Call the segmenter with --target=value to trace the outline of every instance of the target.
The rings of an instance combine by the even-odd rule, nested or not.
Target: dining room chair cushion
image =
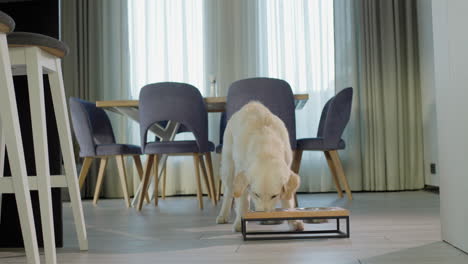
[[[187,153],[201,153],[196,141],[194,140],[186,140],[182,141],[167,141],[151,142],[146,145],[144,154],[164,154]],[[208,144],[208,152],[214,151],[214,144],[209,141]]]
[[[15,21],[7,14],[1,11],[0,12],[0,32],[4,33],[8,33],[13,31],[15,27]]]
[[[192,151],[203,153],[213,151],[214,145],[208,141],[208,116],[204,100],[199,90],[190,84],[173,82],[160,82],[146,85],[141,89],[139,99],[139,112],[141,145],[144,154],[159,154],[167,152],[168,153],[186,153]],[[155,124],[166,120],[170,120],[178,123],[194,135],[195,140],[191,142],[187,141],[182,141],[182,143],[176,143],[179,141],[163,142],[147,142],[147,134],[151,127]],[[175,150],[180,147],[179,151]],[[197,145],[196,148],[193,144]],[[162,149],[156,150],[158,148]]]
[[[141,154],[141,150],[140,146],[128,144],[102,144],[96,146],[96,155],[99,156],[104,156],[123,155],[139,155]]]
[[[237,81],[232,83],[228,91],[226,106],[226,120],[229,120],[232,115],[239,110],[246,104],[252,101],[258,101],[267,107],[270,111],[281,119],[284,123],[289,133],[291,148],[296,150],[296,131],[295,108],[295,102],[294,95],[290,86],[286,81],[272,78],[250,78]]]
[[[13,47],[18,46],[37,46],[49,53],[58,57],[62,58],[66,56],[69,52],[69,48],[67,44],[57,39],[44,35],[36,33],[24,32],[13,32],[7,35],[8,45]]]
[[[335,150],[344,149],[346,145],[344,140],[341,139],[336,145],[326,145],[324,139],[322,138],[304,138],[302,139],[298,139],[297,142],[297,149],[304,150],[308,150],[312,151],[315,150],[319,151],[330,150]]]

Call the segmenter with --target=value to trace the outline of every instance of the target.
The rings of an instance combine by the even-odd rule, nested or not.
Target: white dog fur
[[[236,218],[233,227],[236,232],[241,231],[241,215],[249,210],[251,197],[256,211],[273,211],[280,199],[283,208],[294,208],[294,195],[300,183],[300,177],[291,171],[292,153],[288,132],[283,122],[259,102],[250,102],[233,115],[227,124],[224,135],[221,166],[221,177],[224,187],[224,196],[221,210],[216,220],[218,224],[227,223],[231,209],[232,197],[236,198]],[[289,224],[292,230],[303,230],[303,223],[299,221],[290,221]]]

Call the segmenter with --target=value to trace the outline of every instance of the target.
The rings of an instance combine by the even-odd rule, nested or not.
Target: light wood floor
[[[336,194],[311,194],[298,196],[301,206],[341,206],[351,209],[351,239],[328,239],[300,241],[271,241],[243,242],[240,235],[231,232],[231,225],[215,225],[215,218],[220,206],[213,207],[205,197],[206,206],[204,211],[199,211],[195,197],[179,198],[169,198],[160,202],[160,206],[146,205],[141,213],[126,208],[122,200],[101,200],[98,207],[93,207],[90,201],[84,201],[85,214],[89,238],[89,252],[79,252],[69,204],[65,204],[64,215],[65,248],[57,250],[59,263],[186,263],[316,263],[320,264],[395,263],[464,263],[468,263],[468,255],[441,241],[439,217],[439,198],[436,193],[418,192],[384,193],[356,193],[352,202],[348,202],[344,199],[336,200]],[[26,263],[23,250],[0,249],[0,263]]]

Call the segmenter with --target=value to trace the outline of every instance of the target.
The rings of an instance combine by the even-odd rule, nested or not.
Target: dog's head
[[[248,191],[251,198],[254,204],[256,211],[273,211],[275,208],[279,200],[288,200],[292,199],[300,184],[300,179],[298,175],[291,171],[285,162],[280,160],[271,159],[265,161],[260,164],[255,164],[244,171],[239,172],[234,179],[233,193],[234,197],[240,197],[244,191]]]

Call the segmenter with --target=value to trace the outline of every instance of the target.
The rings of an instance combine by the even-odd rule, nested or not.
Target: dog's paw
[[[304,225],[302,221],[291,221],[288,223],[291,230],[292,231],[303,231],[304,229]]]
[[[219,224],[226,224],[228,222],[227,217],[220,215],[216,218],[216,223]]]
[[[233,225],[233,232],[240,232],[242,231],[242,227],[241,222],[240,220],[236,220],[234,224]]]

